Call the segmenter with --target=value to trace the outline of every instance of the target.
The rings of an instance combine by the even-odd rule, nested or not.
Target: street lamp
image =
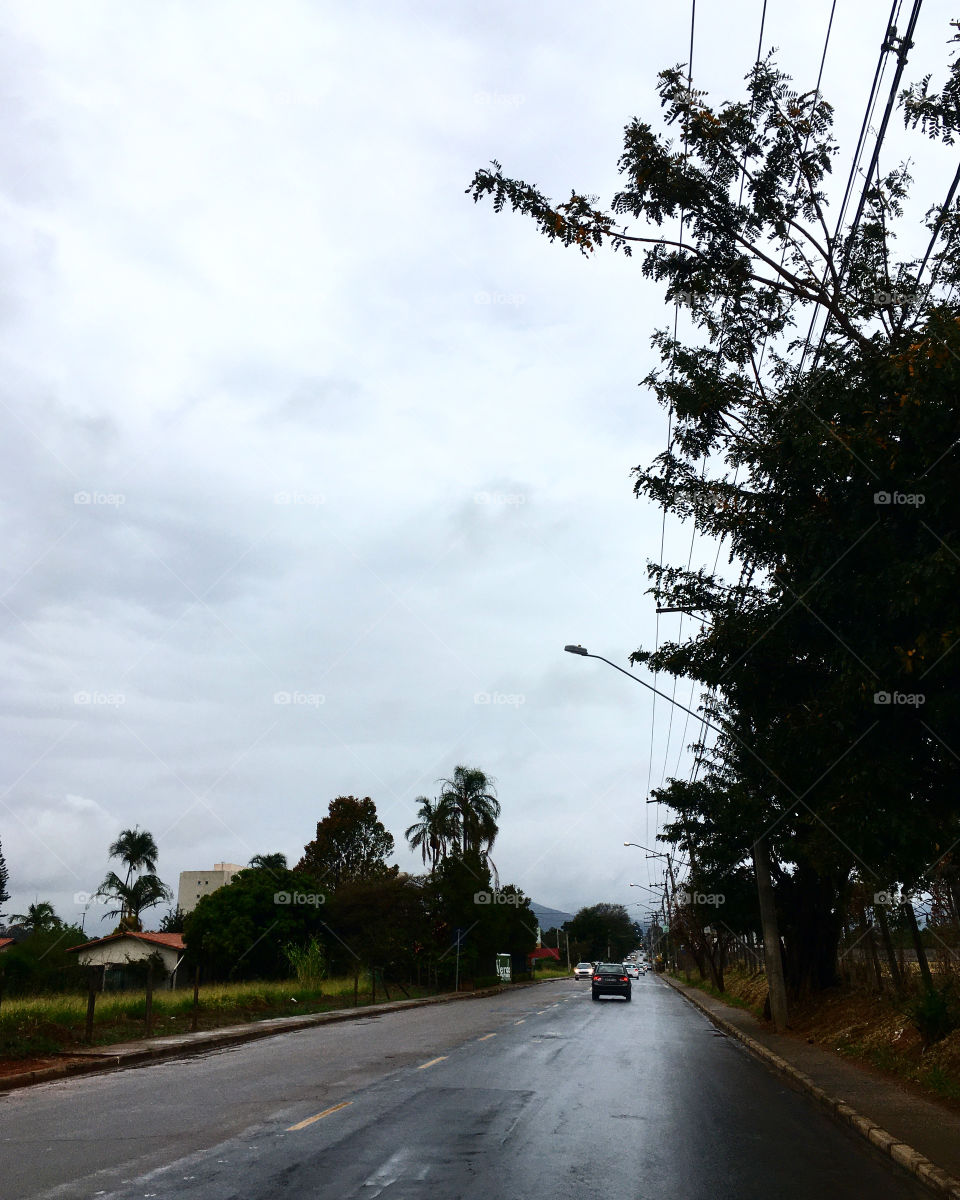
[[[719,728],[706,721],[701,715],[691,710],[630,672],[625,670],[605,657],[589,653],[587,649],[578,645],[566,645],[563,649],[567,652],[578,655],[597,659],[605,663],[634,681],[640,684],[655,694],[699,720],[708,728],[719,734],[723,732]]]
[[[786,991],[779,948],[779,935],[773,896],[769,851],[765,838],[761,835],[752,845],[752,854],[757,882],[760,913],[763,932],[764,952],[773,1022],[776,1032],[783,1032],[787,1023]],[[703,726],[717,733],[723,732],[704,718],[634,675],[602,656],[592,655],[582,646],[566,645],[564,650],[577,655],[599,659],[702,722]],[[731,731],[727,731],[758,761],[763,762],[750,745]]]

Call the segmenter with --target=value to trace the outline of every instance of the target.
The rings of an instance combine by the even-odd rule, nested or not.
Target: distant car
[[[589,962],[581,962],[576,965],[573,972],[575,979],[591,979],[593,972],[593,964]]]
[[[638,965],[634,962],[623,963],[625,972],[632,978],[639,978],[641,973]]]
[[[616,995],[623,996],[627,1001],[631,1001],[631,980],[622,963],[599,963],[592,976],[592,1000],[597,1001],[604,995]]]

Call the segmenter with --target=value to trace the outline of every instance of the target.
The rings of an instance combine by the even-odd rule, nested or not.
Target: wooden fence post
[[[195,968],[194,977],[193,1004],[191,1018],[191,1031],[196,1033],[198,1024],[199,1004],[200,969],[199,964]]]
[[[93,1035],[95,1008],[97,995],[97,967],[89,967],[88,972],[88,991],[85,1030],[85,1041],[88,1045],[93,1043]]]
[[[148,1038],[152,1035],[153,1013],[153,962],[148,960],[146,980],[145,1013],[145,1033]]]

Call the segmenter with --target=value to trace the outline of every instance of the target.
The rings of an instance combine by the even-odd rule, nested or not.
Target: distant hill
[[[561,927],[565,921],[573,920],[573,914],[547,906],[531,900],[530,907],[534,913],[542,930]]]

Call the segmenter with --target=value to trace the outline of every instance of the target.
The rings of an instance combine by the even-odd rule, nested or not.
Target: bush
[[[941,1040],[954,1030],[960,1027],[960,1002],[953,988],[949,985],[942,988],[927,988],[921,996],[907,1005],[907,1012],[912,1022],[921,1035],[925,1049],[936,1042]]]
[[[327,975],[326,953],[323,945],[315,935],[306,945],[301,946],[291,943],[284,947],[284,954],[294,971],[299,984],[306,986],[313,985],[318,986]]]

